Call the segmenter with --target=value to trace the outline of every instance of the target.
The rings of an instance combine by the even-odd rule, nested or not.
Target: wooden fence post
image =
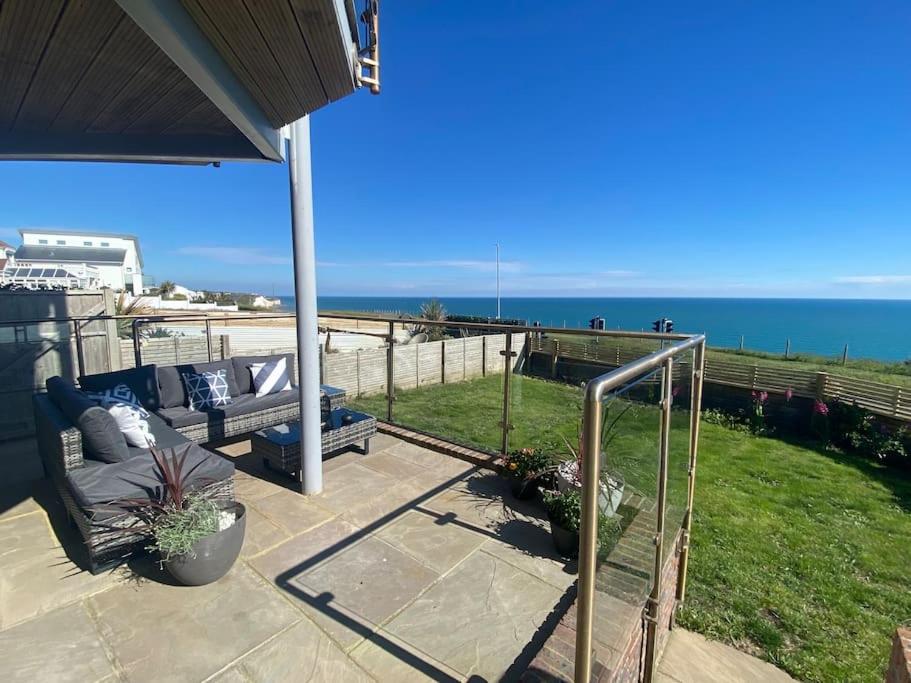
[[[223,334],[220,336],[221,342],[221,346],[222,360],[231,358],[230,338],[228,334]]]
[[[825,402],[826,398],[827,378],[827,374],[823,372],[816,372],[816,396],[819,401]]]
[[[446,384],[446,350],[445,341],[441,340],[440,342],[441,358],[441,384]]]
[[[179,365],[181,363],[180,342],[181,337],[173,336],[173,341],[175,357],[175,364]]]

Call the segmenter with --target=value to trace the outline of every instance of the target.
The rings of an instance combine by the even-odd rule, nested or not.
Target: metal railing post
[[[393,405],[395,398],[394,375],[394,322],[389,322],[389,332],[387,348],[386,368],[387,372],[386,382],[387,384],[387,421],[392,423],[393,417]]]
[[[578,571],[575,662],[574,679],[576,683],[589,683],[591,678],[592,632],[595,586],[596,567],[600,463],[601,401],[601,394],[590,383],[586,388],[583,411],[582,462],[582,501]]]
[[[653,680],[656,663],[658,626],[664,557],[664,527],[666,504],[669,440],[671,421],[673,358],[669,357],[664,362],[662,377],[661,421],[659,447],[659,456],[657,508],[657,515],[655,529],[655,560],[651,593],[648,599],[646,619],[647,623],[644,681],[649,683]]]
[[[133,343],[135,367],[141,367],[142,363],[142,359],[139,328],[142,322],[138,319],[134,319],[132,323],[132,339]]]
[[[207,347],[208,361],[212,363],[214,359],[213,354],[211,323],[210,319],[206,316],[205,323],[205,330],[207,342]]]
[[[503,352],[504,358],[503,402],[502,419],[501,425],[502,429],[501,454],[505,455],[508,453],[509,445],[509,430],[511,429],[510,418],[510,388],[512,369],[512,359],[513,355],[512,346],[512,331],[506,331],[506,347]]]
[[[86,375],[82,330],[79,321],[73,321],[73,326],[75,339],[77,358],[77,365],[80,376]]]
[[[685,596],[689,553],[695,488],[695,484],[703,384],[705,356],[705,342],[695,348],[691,387],[691,413],[689,455],[687,501],[684,523],[682,545],[678,577],[678,582],[676,598],[678,602],[684,602]]]

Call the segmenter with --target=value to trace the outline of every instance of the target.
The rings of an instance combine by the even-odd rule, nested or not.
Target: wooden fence
[[[707,359],[704,382],[751,390],[783,394],[789,389],[797,396],[825,401],[836,400],[857,405],[879,415],[911,422],[911,389],[854,377],[799,369]],[[591,362],[615,368],[633,361],[655,349],[626,349],[605,343],[575,342],[535,336],[531,345],[531,352],[550,355],[553,368],[560,357]],[[675,363],[675,368],[687,373],[691,371],[690,364],[684,361]]]
[[[141,343],[142,364],[175,365],[183,363],[204,362],[208,360],[207,339],[203,336],[176,337],[143,339]],[[231,357],[229,336],[213,334],[212,339],[213,359],[218,360]],[[120,339],[120,346],[121,363],[123,368],[135,368],[135,359],[132,339]]]
[[[46,322],[28,325],[0,325],[0,425],[0,442],[31,436],[34,432],[34,419],[32,407],[32,394],[43,389],[48,378],[57,375],[75,379],[80,373],[74,327],[66,318],[114,314],[114,295],[110,290],[66,291],[0,291],[0,322],[45,319]],[[99,320],[79,323],[85,373],[92,374],[119,369],[120,356],[116,341],[116,324],[112,321]]]

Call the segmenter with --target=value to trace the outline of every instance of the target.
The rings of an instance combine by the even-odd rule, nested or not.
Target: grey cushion
[[[156,438],[156,447],[160,449],[179,447],[191,441],[168,425],[159,415],[152,413],[148,419],[150,430]]]
[[[253,363],[259,363],[268,362],[283,357],[287,358],[287,366],[289,375],[293,386],[296,386],[295,356],[294,352],[285,354],[260,356],[236,356],[231,359],[234,367],[234,372],[239,393],[254,393],[251,373],[248,366]]]
[[[80,387],[87,391],[99,393],[113,388],[122,383],[129,387],[138,398],[143,407],[150,411],[157,410],[160,406],[160,394],[156,369],[156,365],[152,364],[136,368],[100,374],[83,376],[79,378]]]
[[[184,407],[177,407],[158,410],[157,415],[172,428],[181,428],[193,425],[219,421],[281,406],[298,403],[299,399],[299,392],[296,388],[291,390],[277,393],[258,398],[251,394],[242,394],[236,398],[232,404],[221,408],[204,411],[192,411]]]
[[[236,396],[242,393],[235,377],[235,367],[231,360],[218,361],[199,363],[183,364],[175,366],[161,366],[157,367],[158,383],[161,399],[160,408],[170,408],[188,405],[186,389],[181,377],[182,373],[216,372],[220,369],[226,369],[226,378],[231,396]]]
[[[108,463],[117,463],[129,458],[127,443],[114,418],[108,411],[98,405],[75,387],[71,382],[60,377],[52,377],[47,380],[46,385],[49,397],[80,432],[82,437],[84,456]]]
[[[123,499],[141,498],[153,498],[162,485],[157,468],[149,451],[142,449],[134,449],[134,456],[123,462],[99,467],[78,468],[67,474],[68,483],[76,499],[84,509]],[[187,481],[190,487],[200,487],[218,481],[223,481],[232,477],[234,473],[234,464],[192,443],[184,468],[189,473]]]

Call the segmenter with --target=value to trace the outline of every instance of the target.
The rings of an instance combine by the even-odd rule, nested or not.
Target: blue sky
[[[911,4],[903,1],[801,3],[785,2],[399,2],[385,1],[382,19],[383,93],[376,98],[363,91],[314,114],[312,124],[319,291],[324,295],[493,295],[494,242],[502,244],[502,289],[505,296],[752,296],[909,298],[911,292]],[[0,165],[0,238],[15,243],[19,226],[50,226],[131,232],[140,236],[149,274],[193,287],[291,293],[287,168],[276,164],[226,164],[219,168],[5,162]]]

